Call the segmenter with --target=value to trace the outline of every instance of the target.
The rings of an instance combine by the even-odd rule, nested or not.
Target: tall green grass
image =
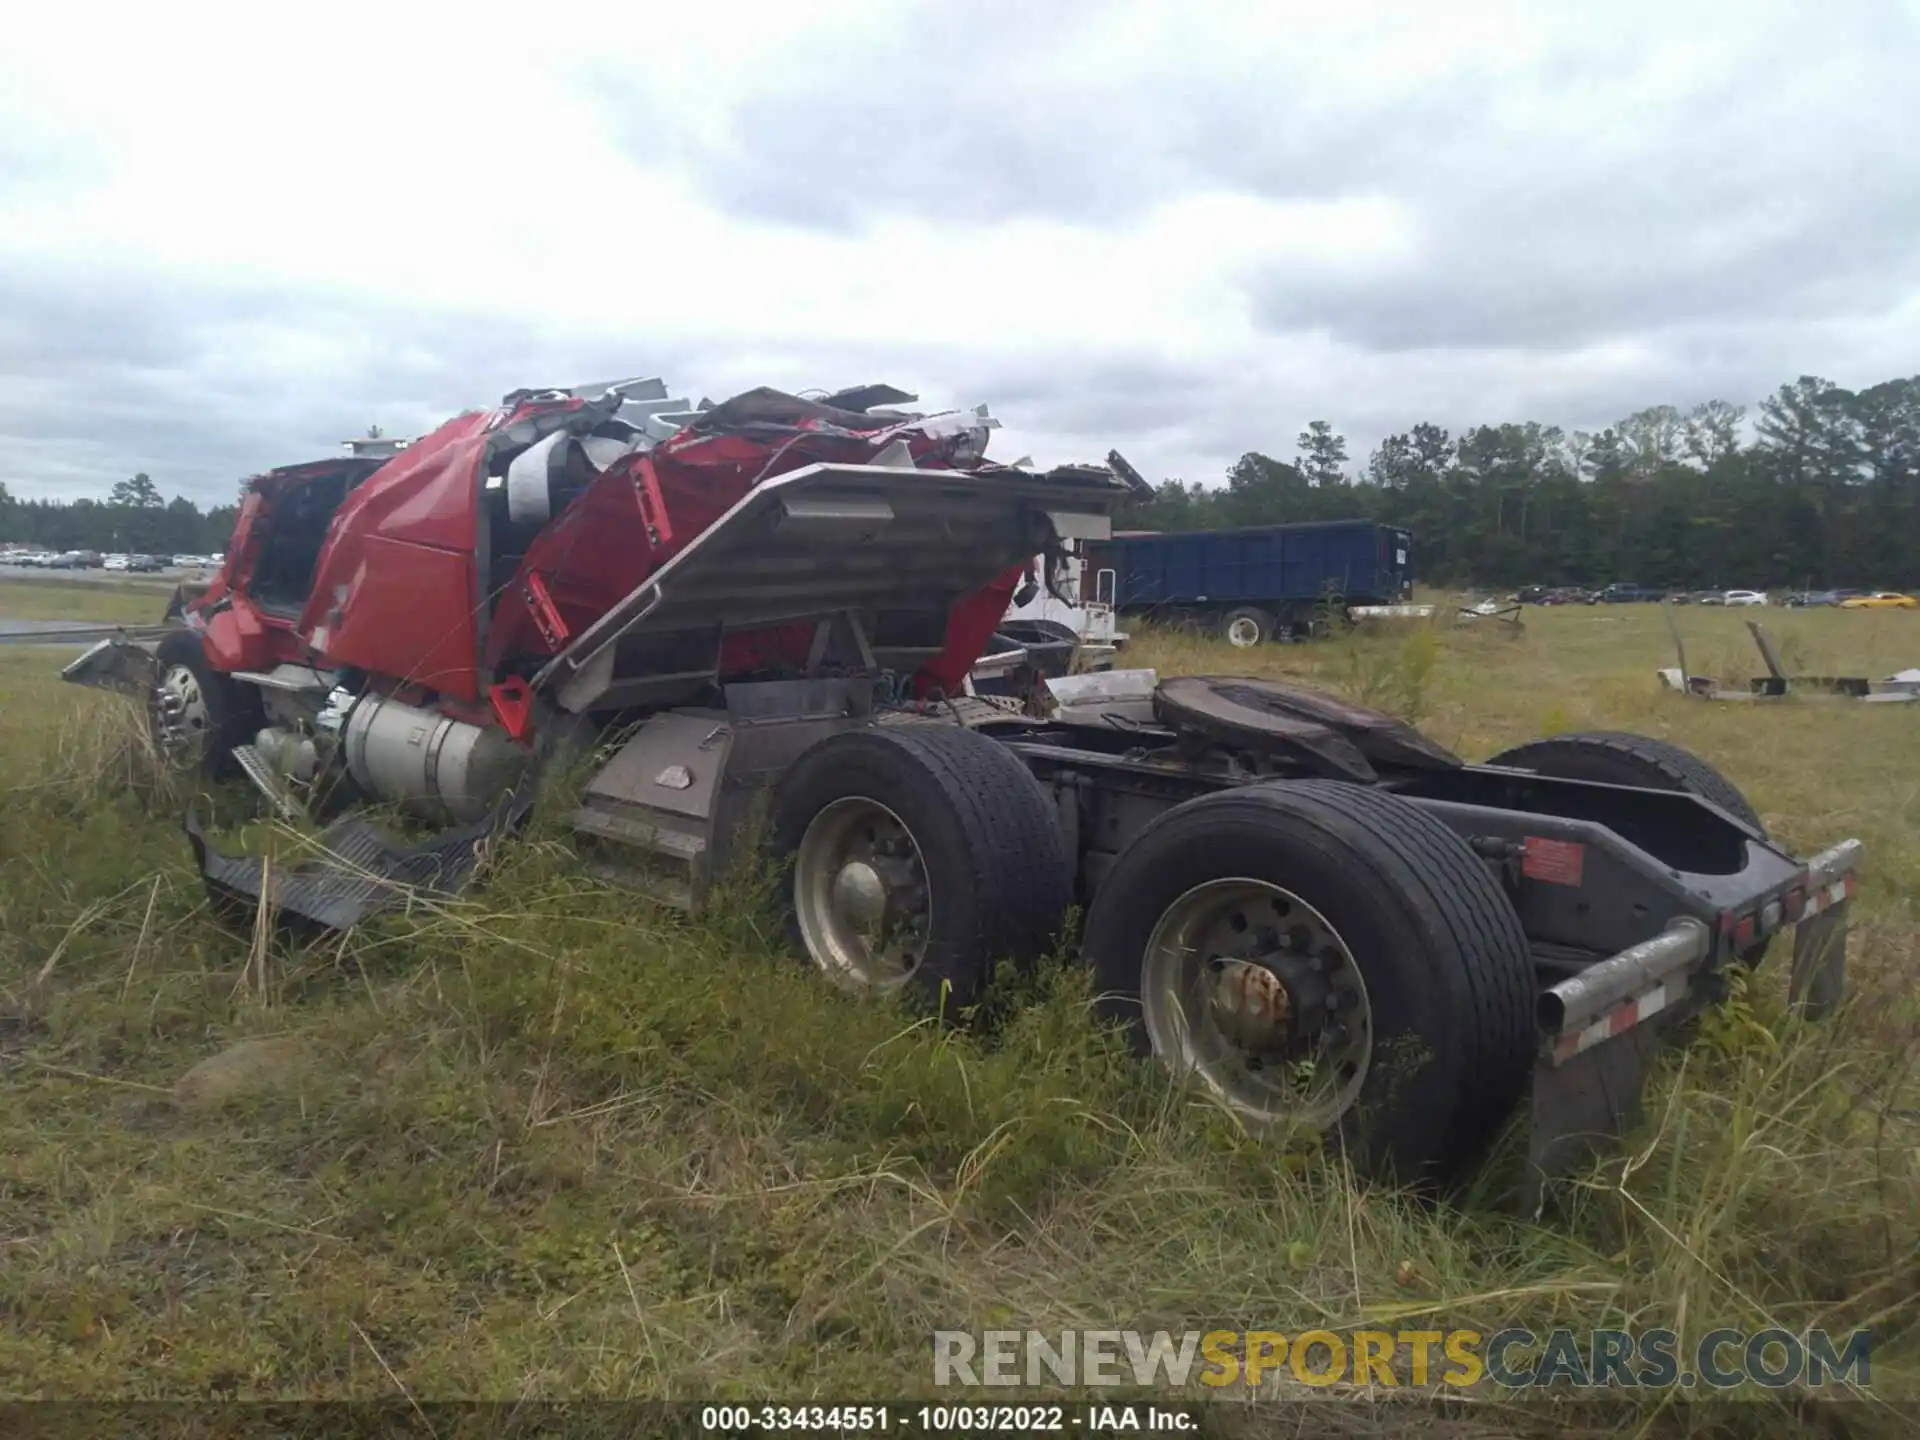
[[[1883,714],[1782,716],[1787,732],[1716,747],[1724,717],[1642,698],[1657,663],[1578,617],[1536,623],[1508,642],[1432,628],[1418,644],[1390,633],[1261,652],[1254,665],[1424,710],[1438,738],[1477,754],[1532,732],[1551,706],[1572,726],[1640,717],[1720,760],[1799,841],[1859,831],[1876,847],[1854,951],[1857,1002],[1825,1026],[1795,1021],[1782,1006],[1781,956],[1661,1068],[1641,1128],[1563,1187],[1544,1224],[1469,1205],[1436,1205],[1359,1182],[1326,1154],[1275,1154],[1132,1060],[1091,1022],[1087,977],[1065,957],[1001,984],[989,1025],[954,1027],[830,989],[791,956],[752,871],[698,924],[587,878],[550,816],[500,853],[477,889],[312,946],[214,922],[177,827],[177,790],[146,767],[128,707],[33,679],[13,656],[0,680],[63,718],[0,749],[9,782],[0,845],[0,1388],[16,1396],[871,1397],[929,1393],[929,1332],[955,1328],[1334,1329],[1373,1322],[1477,1327],[1876,1327],[1875,1394],[1914,1397],[1911,1333],[1920,1269],[1912,850],[1892,845],[1920,779],[1920,751],[1866,766],[1858,748],[1900,738]],[[1517,1399],[1444,1414],[1377,1397],[1319,1412],[1342,1431],[1395,1431],[1432,1421],[1477,1434],[1557,1434],[1569,1417]],[[1597,1430],[1680,1432],[1707,1416],[1677,1391],[1581,1415]],[[1209,643],[1145,635],[1129,660],[1197,674],[1246,668],[1246,656]],[[1760,1395],[1714,1417],[1746,1433],[1781,1433],[1791,1400]],[[255,1066],[230,1084],[175,1088],[192,1068],[252,1040]],[[1859,1433],[1906,1434],[1898,1412],[1866,1399],[1848,1407]],[[256,828],[255,840],[291,859],[295,838]]]

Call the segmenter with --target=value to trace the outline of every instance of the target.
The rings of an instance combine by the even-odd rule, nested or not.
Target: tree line
[[[223,553],[237,514],[237,505],[223,505],[204,511],[181,495],[167,501],[146,472],[116,483],[104,500],[84,498],[72,501],[18,499],[0,482],[0,540],[53,552],[80,551],[158,555]]]
[[[1481,425],[1455,436],[1431,422],[1385,438],[1357,473],[1350,469],[1346,439],[1326,420],[1313,421],[1299,436],[1293,461],[1249,451],[1229,469],[1224,487],[1166,479],[1152,500],[1129,508],[1123,527],[1173,532],[1308,520],[1367,518],[1406,527],[1415,534],[1416,572],[1429,583],[1492,586],[1626,582],[1677,587],[1920,587],[1920,375],[1850,391],[1819,377],[1802,376],[1760,403],[1750,424],[1745,407],[1714,399],[1690,409],[1655,405],[1596,433],[1528,422]],[[182,496],[167,501],[144,472],[116,484],[104,500],[16,500],[0,484],[0,539],[42,547],[162,554],[224,550],[237,507],[200,508]]]
[[[1762,401],[1750,425],[1745,408],[1715,399],[1685,411],[1666,405],[1645,409],[1596,434],[1529,422],[1475,426],[1457,436],[1424,422],[1383,440],[1357,474],[1349,472],[1346,439],[1324,420],[1300,433],[1293,461],[1250,451],[1229,469],[1224,487],[1168,480],[1124,518],[1125,527],[1172,532],[1297,521],[1361,518],[1404,526],[1414,532],[1417,575],[1433,583],[1490,586],[1624,582],[1680,588],[1857,586],[1911,589],[1920,584],[1920,375],[1850,391],[1819,377],[1803,376]]]

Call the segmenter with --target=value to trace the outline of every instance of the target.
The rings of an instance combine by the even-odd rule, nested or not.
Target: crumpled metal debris
[[[532,790],[508,793],[487,816],[472,824],[443,831],[414,846],[396,845],[362,817],[348,815],[327,828],[319,837],[314,858],[282,869],[250,856],[230,856],[213,849],[196,815],[189,811],[183,823],[211,899],[221,912],[248,916],[265,900],[281,928],[299,932],[344,932],[372,915],[404,908],[416,898],[454,896],[469,882],[489,841],[518,827],[532,810]]]
[[[1666,689],[1699,698],[1720,701],[1748,701],[1784,698],[1790,696],[1860,700],[1869,703],[1899,703],[1920,701],[1920,669],[1908,669],[1877,681],[1866,677],[1789,675],[1769,636],[1757,621],[1745,621],[1769,674],[1751,679],[1746,690],[1721,688],[1711,677],[1693,675],[1687,668],[1684,644],[1670,608],[1665,612],[1675,643],[1679,664],[1655,672]]]

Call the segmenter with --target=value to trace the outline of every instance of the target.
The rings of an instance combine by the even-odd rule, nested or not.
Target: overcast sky
[[[1802,372],[1857,386],[1920,370],[1920,6],[1900,0],[1401,5],[1020,0],[721,3],[457,7],[455,21],[421,18],[410,4],[216,7],[33,4],[10,17],[0,67],[0,481],[26,497],[95,494],[134,470],[201,502],[228,500],[244,473],[327,454],[371,422],[410,435],[516,387],[660,373],[687,397],[886,380],[940,405],[991,405],[999,459],[1096,460],[1117,445],[1148,475],[1212,481],[1249,448],[1286,456],[1305,421],[1325,417],[1349,435],[1356,464],[1381,436],[1427,418],[1453,428],[1519,418],[1593,428],[1654,402],[1753,401]]]

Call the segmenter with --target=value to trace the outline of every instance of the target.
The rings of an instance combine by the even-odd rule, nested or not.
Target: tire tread
[[[1431,958],[1449,969],[1441,1002],[1449,1007],[1455,1054],[1448,1056],[1446,1084],[1452,1087],[1434,1138],[1413,1142],[1427,1171],[1446,1173],[1479,1152],[1486,1138],[1510,1113],[1523,1088],[1535,1052],[1535,978],[1526,937],[1507,895],[1486,865],[1449,826],[1406,799],[1370,786],[1330,780],[1308,779],[1260,783],[1217,792],[1169,810],[1137,835],[1095,898],[1088,925],[1089,944],[1106,986],[1121,1003],[1107,1006],[1117,1018],[1127,1018],[1136,1002],[1124,968],[1139,962],[1130,926],[1140,922],[1132,891],[1168,842],[1151,839],[1170,824],[1197,824],[1203,808],[1234,807],[1236,824],[1245,823],[1247,806],[1267,806],[1302,828],[1296,838],[1310,845],[1315,834],[1371,871],[1371,884],[1404,897],[1407,913],[1398,923],[1426,936]]]
[[[991,976],[991,966],[999,960],[1031,961],[1054,944],[1073,895],[1073,872],[1052,802],[1019,757],[993,740],[958,725],[932,724],[863,728],[833,736],[804,754],[785,778],[777,822],[788,861],[805,825],[822,804],[874,788],[860,782],[835,786],[832,776],[858,755],[907,773],[929,788],[957,830],[971,910],[960,929],[970,953],[943,960],[927,982],[949,981],[960,1004],[972,1003]],[[901,797],[870,796],[893,807]],[[958,886],[944,887],[949,903]]]
[[[1483,861],[1444,823],[1396,796],[1362,786],[1322,780],[1289,782],[1288,789],[1311,794],[1367,832],[1396,863],[1416,879],[1459,949],[1479,1053],[1464,1069],[1464,1088],[1446,1149],[1456,1157],[1474,1149],[1505,1118],[1532,1062],[1536,1045],[1535,978],[1527,940],[1515,909]]]
[[[966,852],[973,864],[974,928],[996,959],[1004,952],[1020,957],[1050,941],[1070,900],[1070,869],[1052,809],[1031,773],[1011,752],[963,727],[931,725],[884,732],[917,757],[944,794],[966,840]]]
[[[1487,763],[1536,770],[1538,761],[1555,753],[1566,754],[1582,751],[1612,756],[1648,766],[1671,782],[1671,788],[1700,796],[1750,825],[1764,836],[1767,832],[1759,814],[1734,783],[1704,759],[1668,741],[1624,731],[1594,730],[1568,733],[1535,740],[1500,752]]]

